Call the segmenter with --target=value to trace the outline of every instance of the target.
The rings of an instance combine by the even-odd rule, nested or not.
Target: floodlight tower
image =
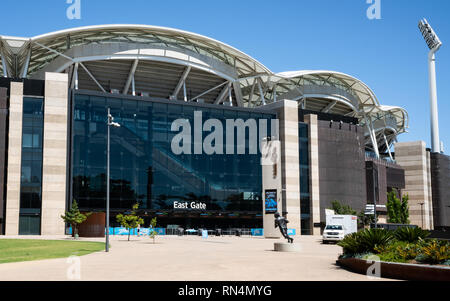
[[[428,57],[429,69],[430,102],[431,116],[431,125],[432,147],[432,151],[439,153],[441,152],[440,147],[439,129],[438,120],[437,94],[436,81],[435,58],[435,54],[439,49],[443,45],[439,38],[435,32],[429,24],[426,19],[424,19],[419,21],[419,28],[430,50]]]

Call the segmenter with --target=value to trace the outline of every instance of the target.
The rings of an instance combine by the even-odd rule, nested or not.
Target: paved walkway
[[[322,245],[319,237],[306,237],[297,238],[296,242],[301,244],[301,251],[297,253],[281,253],[272,251],[275,240],[266,240],[261,238],[239,237],[212,237],[205,239],[195,236],[176,237],[162,236],[157,238],[155,245],[150,238],[133,238],[129,243],[126,237],[112,237],[110,253],[100,252],[80,257],[80,270],[81,280],[122,280],[131,281],[135,280],[194,281],[208,280],[217,281],[263,281],[332,280],[336,281],[347,280],[370,280],[367,276],[352,273],[338,267],[334,264],[342,248],[335,245]],[[52,281],[69,280],[67,275],[73,265],[65,258],[48,260],[0,264],[0,281],[9,280],[48,280]],[[48,239],[69,239],[65,237],[44,237]]]

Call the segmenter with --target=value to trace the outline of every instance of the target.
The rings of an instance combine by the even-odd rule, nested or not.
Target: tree
[[[389,223],[408,224],[410,223],[409,218],[409,205],[408,207],[409,194],[402,196],[402,200],[399,199],[397,190],[395,189],[388,193],[388,200],[386,206],[387,207],[388,221]]]
[[[76,200],[73,200],[72,205],[70,210],[65,213],[65,215],[61,215],[61,217],[65,222],[70,224],[72,228],[72,237],[76,237],[77,234],[78,236],[78,226],[84,222],[92,213],[90,213],[82,214],[79,210]]]
[[[153,243],[155,243],[155,238],[158,234],[156,230],[157,219],[156,217],[152,219],[150,224],[150,228],[149,237],[153,239]]]
[[[363,209],[358,215],[358,223],[360,228],[363,228],[372,224],[374,224],[375,220],[374,214],[365,214],[365,212]],[[378,220],[378,215],[377,217],[377,222]]]
[[[143,219],[136,215],[136,211],[139,207],[139,206],[138,202],[136,204],[132,206],[132,209],[130,213],[126,214],[120,214],[116,216],[117,221],[121,224],[121,226],[127,229],[128,231],[128,242],[130,239],[131,230],[136,228],[140,225],[144,223]]]
[[[330,209],[334,210],[335,214],[340,215],[357,215],[357,211],[351,208],[349,205],[342,204],[338,201],[336,200],[331,203],[331,207]]]

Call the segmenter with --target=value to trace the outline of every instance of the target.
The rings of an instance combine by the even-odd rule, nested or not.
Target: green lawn
[[[105,245],[99,242],[73,241],[61,241],[39,240],[17,239],[0,239],[0,264],[10,262],[29,261],[47,259],[68,257],[73,255],[80,256],[103,250]]]

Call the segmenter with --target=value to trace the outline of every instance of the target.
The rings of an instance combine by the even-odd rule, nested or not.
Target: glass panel
[[[301,222],[301,235],[312,235],[312,225],[310,213],[311,213],[310,190],[310,182],[309,151],[309,145],[308,124],[300,122],[299,125],[299,150],[300,172],[300,192]]]
[[[42,183],[42,164],[43,160],[42,153],[43,121],[43,99],[39,98],[29,98],[25,97],[23,100],[23,117],[22,140],[21,184],[20,189],[20,204],[19,227],[19,234],[23,235],[40,234],[40,217],[42,198],[41,199]]]
[[[162,211],[173,212],[173,202],[178,201],[199,201],[207,203],[207,211],[262,213],[261,197],[262,185],[260,159],[260,154],[247,155],[175,155],[171,149],[171,140],[177,133],[171,131],[171,125],[174,120],[181,118],[190,120],[192,129],[191,136],[192,142],[194,137],[194,111],[203,111],[203,122],[208,118],[214,118],[221,121],[225,132],[225,119],[229,118],[233,119],[240,118],[270,119],[276,116],[269,114],[252,114],[229,109],[211,109],[200,106],[193,106],[182,103],[164,103],[130,99],[103,98],[85,95],[76,95],[74,116],[75,120],[73,154],[73,196],[79,203],[81,208],[92,210],[104,210],[106,194],[106,107],[113,107],[112,114],[117,122],[121,124],[121,128],[111,128],[111,210],[129,209],[133,203],[139,202],[141,209],[152,211]]]

